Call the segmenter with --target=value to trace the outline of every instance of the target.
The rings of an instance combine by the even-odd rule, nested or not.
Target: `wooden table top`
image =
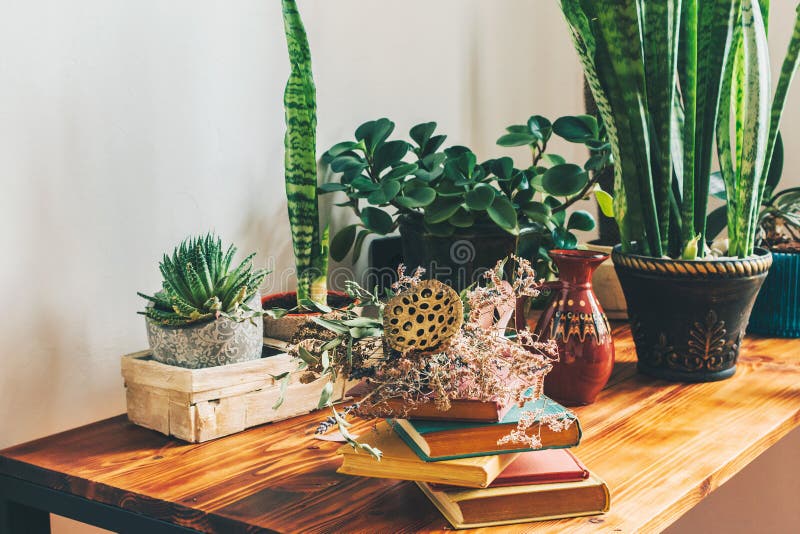
[[[120,416],[0,451],[0,473],[207,532],[404,532],[449,530],[448,524],[412,482],[362,478],[336,474],[340,461],[334,453],[340,444],[312,439],[311,434],[324,414],[318,413],[264,426],[204,444],[185,444],[133,425]],[[608,483],[612,496],[611,511],[603,516],[502,527],[503,532],[648,531],[666,527],[800,423],[800,340],[746,338],[735,377],[721,382],[693,385],[668,383],[636,374],[634,350],[627,327],[616,328],[617,362],[609,385],[594,405],[576,409],[584,430],[583,442],[575,451],[581,460]],[[368,429],[368,423],[358,423],[357,428]]]

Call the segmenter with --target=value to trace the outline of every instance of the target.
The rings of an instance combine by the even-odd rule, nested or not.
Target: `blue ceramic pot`
[[[757,333],[771,336],[795,338],[800,337],[800,253],[791,253],[773,252],[773,264],[754,305],[748,328],[749,332]]]

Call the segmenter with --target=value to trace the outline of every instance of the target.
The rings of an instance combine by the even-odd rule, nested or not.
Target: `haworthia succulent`
[[[203,237],[185,239],[174,251],[172,256],[164,255],[160,267],[163,278],[161,291],[152,296],[138,293],[152,304],[141,313],[151,320],[166,326],[183,326],[202,321],[215,319],[218,313],[229,314],[240,319],[252,317],[254,313],[241,308],[254,297],[267,274],[266,270],[254,270],[252,264],[253,255],[248,256],[236,269],[230,270],[231,260],[236,250],[232,245],[223,256],[221,240],[209,234]]]
[[[320,304],[325,304],[327,297],[327,232],[320,231],[317,191],[316,138],[316,91],[312,75],[310,50],[304,26],[295,0],[282,0],[282,10],[291,68],[284,95],[286,125],[285,146],[285,183],[296,268],[298,287],[297,291],[298,303],[309,299]]]

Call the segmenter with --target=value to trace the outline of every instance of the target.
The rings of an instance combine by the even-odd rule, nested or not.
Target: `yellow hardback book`
[[[589,477],[584,481],[485,488],[487,489],[437,488],[423,482],[416,482],[419,487],[452,525],[457,529],[493,526],[600,514],[609,510],[610,504],[610,496],[608,488],[602,480],[590,473]]]
[[[376,425],[376,431],[362,435],[359,439],[381,450],[383,454],[382,459],[378,461],[367,453],[353,449],[350,445],[344,445],[338,451],[343,457],[343,462],[338,472],[344,474],[380,478],[419,481],[472,488],[485,488],[512,462],[520,455],[513,453],[434,462],[425,462],[395,433],[388,423],[382,422]]]

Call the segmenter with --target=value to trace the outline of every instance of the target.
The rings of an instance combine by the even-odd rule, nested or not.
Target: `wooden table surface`
[[[413,483],[337,475],[339,444],[312,439],[311,433],[323,415],[318,413],[275,424],[269,424],[208,443],[188,445],[133,425],[120,416],[0,451],[0,473],[205,532],[426,532],[449,529],[448,524]],[[576,410],[585,431],[582,443],[575,451],[584,463],[608,483],[612,496],[611,511],[603,516],[503,527],[503,532],[626,532],[658,530],[669,525],[800,423],[800,340],[746,338],[736,376],[723,382],[692,385],[667,383],[636,374],[632,342],[626,326],[616,328],[617,361],[611,381],[596,403]],[[360,422],[356,428],[368,429],[370,425]]]

